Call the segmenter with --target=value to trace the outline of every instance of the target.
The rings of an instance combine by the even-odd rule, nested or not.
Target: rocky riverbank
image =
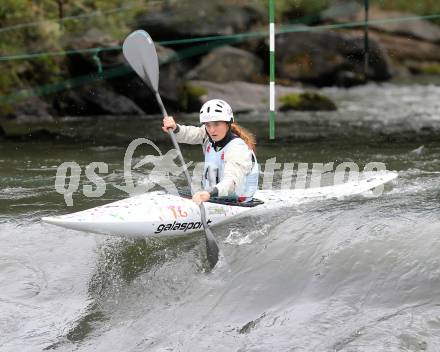
[[[268,38],[257,33],[267,29],[267,14],[262,7],[247,5],[235,5],[205,2],[194,5],[174,5],[145,13],[139,12],[130,30],[146,29],[157,42],[191,39],[187,41],[156,45],[161,63],[160,92],[170,112],[196,112],[204,101],[213,97],[221,97],[229,101],[236,111],[266,111],[268,107]],[[363,20],[363,10],[353,3],[350,12],[341,14],[331,8],[321,13],[318,23],[312,27],[293,25],[280,25],[276,39],[276,65],[278,109],[286,109],[284,95],[312,90],[316,87],[333,86],[349,87],[371,81],[383,82],[396,77],[406,77],[423,73],[440,74],[440,27],[421,19],[401,20],[415,16],[407,13],[386,12],[373,7],[370,14],[370,50],[368,71],[365,77],[363,59],[364,43],[362,27],[353,23]],[[158,109],[150,91],[127,66],[120,50],[102,50],[95,53],[84,53],[84,49],[118,47],[122,42],[97,29],[91,29],[81,38],[75,38],[65,43],[66,49],[79,53],[66,56],[61,65],[67,78],[88,77],[85,84],[68,85],[49,94],[41,94],[31,89],[29,95],[38,95],[25,99],[12,93],[0,110],[1,119],[23,121],[36,120],[43,121],[69,116],[126,115],[140,115],[157,113]],[[322,99],[309,100],[317,94],[296,95],[297,100],[306,97],[308,102],[295,105],[299,110],[303,106],[319,110]],[[223,36],[221,40],[206,41],[206,37]],[[346,28],[328,28],[348,23],[352,24]],[[250,36],[233,36],[250,32]]]

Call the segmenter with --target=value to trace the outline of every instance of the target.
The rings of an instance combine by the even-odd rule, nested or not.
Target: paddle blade
[[[123,55],[133,69],[138,75],[146,83],[156,92],[158,91],[159,75],[159,70],[158,59],[154,43],[153,41],[147,32],[142,30],[133,31],[124,41],[123,46]]]
[[[207,258],[210,265],[210,268],[213,269],[217,263],[218,262],[219,254],[219,248],[215,239],[214,235],[209,227],[205,227],[205,235],[207,250]]]

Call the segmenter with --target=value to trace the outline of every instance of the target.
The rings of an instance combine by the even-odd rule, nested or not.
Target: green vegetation
[[[185,84],[181,89],[179,101],[179,107],[184,111],[197,111],[200,107],[201,97],[208,94],[208,91],[204,87],[187,84]]]
[[[21,0],[0,0],[0,57],[34,53],[55,52],[62,52],[69,48],[69,43],[74,39],[80,41],[90,29],[97,29],[109,36],[117,42],[121,42],[132,26],[137,15],[150,11],[155,11],[166,6],[182,6],[182,12],[188,2],[196,2],[201,0],[87,0],[41,0],[37,1]],[[20,90],[72,79],[68,67],[68,60],[64,54],[57,56],[46,56],[4,61],[0,61],[0,96],[8,96]],[[330,5],[331,0],[276,0],[277,23],[296,20],[309,23],[319,20],[319,13]],[[415,1],[411,0],[370,0],[371,6],[375,5],[388,9],[407,11],[422,15],[440,13],[440,2],[436,0]],[[223,5],[258,5],[262,10],[267,10],[268,1],[264,0],[214,0]],[[187,92],[181,103],[189,109],[192,99],[187,96],[196,96],[195,92]],[[306,60],[306,57],[297,59]]]
[[[421,69],[422,73],[431,74],[440,75],[440,64],[429,64],[427,65],[423,65]]]
[[[421,63],[413,62],[408,65],[411,72],[417,74],[438,75],[440,75],[440,63],[433,62]]]
[[[128,25],[139,10],[147,11],[150,1],[136,0],[128,2],[123,0],[81,0],[77,1],[61,0],[42,0],[38,1],[16,0],[1,0],[0,5],[0,56],[10,56],[33,53],[60,52],[66,50],[66,43],[73,39],[81,38],[89,30],[95,27],[111,37],[119,41],[125,36],[129,29]],[[2,73],[0,77],[0,95],[8,95],[18,90],[59,81],[70,77],[67,68],[67,61],[64,55],[58,56],[47,56],[5,61],[0,61],[0,69]],[[62,4],[62,11],[60,11],[60,4]]]
[[[334,102],[327,97],[317,93],[313,92],[305,92],[303,93],[293,93],[282,96],[279,99],[280,107],[280,111],[296,110],[305,111],[333,111],[338,109]]]

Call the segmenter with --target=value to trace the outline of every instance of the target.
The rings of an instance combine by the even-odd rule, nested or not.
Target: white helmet
[[[218,99],[213,99],[206,102],[202,107],[200,111],[200,123],[204,123],[214,121],[218,121],[233,122],[234,119],[232,109],[228,103],[222,100]]]

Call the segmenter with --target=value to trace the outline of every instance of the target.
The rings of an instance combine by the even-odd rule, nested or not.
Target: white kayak
[[[159,191],[147,193],[75,213],[58,216],[41,218],[44,222],[75,230],[112,235],[143,238],[151,236],[180,235],[202,230],[199,208],[191,199]],[[398,173],[392,172],[373,172],[361,175],[358,181],[353,181],[331,186],[301,189],[271,190],[258,190],[253,197],[259,200],[252,206],[244,206],[211,202],[205,202],[207,221],[211,226],[231,221],[242,215],[259,215],[269,210],[297,205],[303,203],[318,200],[336,198],[343,198],[367,192],[396,178]]]

